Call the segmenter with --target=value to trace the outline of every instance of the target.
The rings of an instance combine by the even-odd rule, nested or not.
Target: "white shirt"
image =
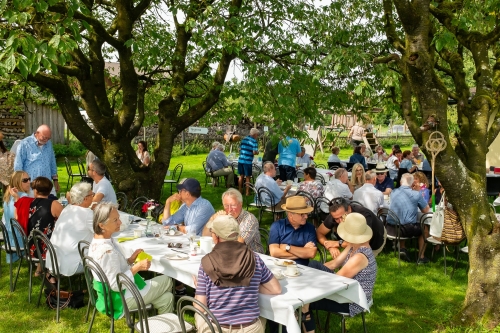
[[[349,199],[351,199],[353,195],[352,194],[350,190],[348,185],[343,183],[339,180],[335,179],[328,182],[325,189],[324,196],[329,200],[330,200],[334,198],[341,197]]]
[[[395,170],[397,171],[398,169],[395,164],[394,162],[399,159],[396,157],[398,156],[393,155],[387,160],[387,164],[386,165],[388,169]]]
[[[341,162],[341,161],[338,156],[339,155],[331,154],[329,157],[327,162]]]
[[[374,185],[366,182],[363,186],[354,191],[353,200],[358,202],[368,209],[377,214],[379,208],[383,206],[384,202],[384,196],[382,192],[376,189],[375,189]]]
[[[103,195],[101,202],[111,202],[115,204],[117,204],[117,200],[115,192],[111,184],[107,178],[103,177],[97,184],[94,180],[93,186],[93,190],[95,194],[100,193],[104,194]]]
[[[50,240],[55,249],[59,266],[60,273],[66,276],[70,276],[75,274],[81,261],[78,251],[78,242],[84,240],[91,242],[94,236],[93,227],[93,212],[91,209],[73,205],[67,205],[62,211],[56,223]],[[49,270],[51,267],[51,258],[48,251],[46,260]]]
[[[309,166],[310,166],[312,159],[311,161],[311,156],[309,154],[305,153],[303,157],[297,157],[297,162],[296,160],[297,165],[302,166],[303,163],[306,163],[308,167]]]

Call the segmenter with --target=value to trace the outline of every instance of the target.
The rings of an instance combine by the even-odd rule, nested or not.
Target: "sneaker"
[[[185,288],[178,290],[177,288],[175,291],[175,296],[183,296],[187,295],[187,291],[186,288]]]
[[[400,249],[400,251],[399,255],[400,259],[407,262],[411,262],[411,260],[408,255],[407,252],[408,251],[404,248]]]
[[[430,262],[431,261],[427,258],[426,257],[422,258],[419,258],[417,262],[417,264],[426,264]]]

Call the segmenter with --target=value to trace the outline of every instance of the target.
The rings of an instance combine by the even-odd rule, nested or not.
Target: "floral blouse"
[[[314,181],[307,181],[301,182],[297,191],[302,191],[310,193],[314,199],[324,195],[324,188],[320,181],[312,180]],[[314,204],[312,203],[308,203],[312,206]]]

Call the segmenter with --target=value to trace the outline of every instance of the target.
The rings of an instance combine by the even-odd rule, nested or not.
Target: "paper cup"
[[[142,236],[142,230],[134,230],[134,237],[138,238]]]
[[[201,250],[203,254],[207,254],[211,252],[212,250],[212,237],[205,236],[200,238],[200,250]]]
[[[293,181],[291,180],[287,180],[286,183],[288,185],[292,185],[293,183]]]

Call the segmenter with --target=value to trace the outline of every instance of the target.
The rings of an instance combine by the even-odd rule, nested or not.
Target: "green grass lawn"
[[[388,242],[387,250],[377,257],[378,274],[374,292],[374,304],[370,313],[365,316],[369,333],[403,332],[488,332],[479,328],[475,329],[449,328],[452,316],[458,312],[464,299],[467,283],[467,259],[465,255],[461,256],[456,272],[452,279],[444,274],[442,252],[435,254],[434,259],[430,264],[423,266],[402,262],[399,269],[397,259],[389,250],[392,244]],[[36,308],[36,302],[28,303],[27,294],[28,271],[26,266],[22,267],[16,291],[9,293],[9,284],[8,267],[5,263],[5,256],[2,252],[2,263],[0,281],[0,332],[86,332],[89,325],[83,323],[86,307],[78,310],[66,309],[62,311],[60,324],[55,323],[55,311],[46,309],[45,303]],[[202,196],[210,200],[216,210],[222,209],[221,196],[225,189],[221,187],[204,186],[204,174],[201,168],[205,155],[175,157],[171,160],[171,169],[178,163],[184,163],[183,177],[193,177],[198,179],[202,185]],[[97,314],[92,332],[109,332],[109,319],[103,315]],[[346,320],[348,332],[362,332],[361,315]],[[58,165],[62,191],[66,191],[66,172],[63,161]],[[335,316],[333,317],[330,332],[340,332],[340,320]],[[119,320],[115,323],[117,332],[127,332],[124,320]],[[263,227],[268,228],[272,222],[270,214],[264,216]],[[452,253],[448,253],[449,276],[454,261]],[[329,154],[315,158],[317,163],[326,163]],[[341,159],[348,157],[352,152],[345,149],[341,152]],[[165,187],[163,202],[171,190]],[[38,286],[33,289],[38,294]],[[40,280],[35,280],[37,286]],[[413,252],[409,255],[414,258]],[[74,164],[74,170],[78,170]]]

